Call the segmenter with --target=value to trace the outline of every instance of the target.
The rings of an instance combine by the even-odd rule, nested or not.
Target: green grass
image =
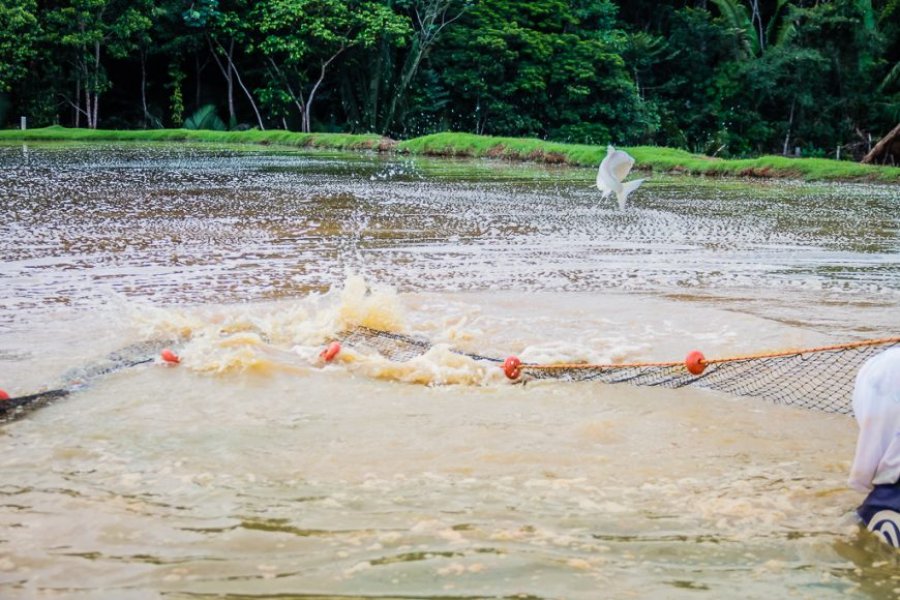
[[[0,130],[0,141],[90,141],[103,142],[126,141],[177,142],[218,143],[223,144],[251,144],[339,150],[355,150],[368,149],[385,150],[393,146],[393,141],[374,134],[363,135],[315,133],[306,134],[280,130],[266,131],[251,130],[245,131],[224,131],[169,129],[141,130],[104,130],[74,129],[55,126],[45,128],[24,130]]]
[[[398,142],[373,134],[363,135],[316,133],[307,134],[277,130],[267,131],[254,130],[233,132],[173,129],[151,130],[96,130],[50,127],[30,130],[0,130],[0,141],[146,141],[273,145],[336,150],[374,150],[428,156],[491,158],[595,168],[606,154],[605,146],[556,143],[537,139],[493,137],[462,133],[440,133]],[[787,158],[779,156],[763,156],[758,158],[733,160],[713,158],[671,148],[639,146],[622,148],[635,157],[637,170],[648,172],[717,176],[764,177],[802,179],[809,181],[867,181],[887,183],[900,183],[900,168],[859,164],[854,162],[809,158]]]
[[[900,168],[860,164],[855,162],[810,158],[789,158],[778,156],[763,156],[758,158],[733,160],[713,158],[676,149],[646,146],[622,147],[635,158],[637,169],[642,171],[698,175],[794,178],[812,181],[867,181],[891,183],[900,183]],[[536,139],[490,137],[461,133],[440,133],[396,143],[395,151],[413,154],[465,157],[486,157],[596,167],[607,153],[605,147],[547,142]]]

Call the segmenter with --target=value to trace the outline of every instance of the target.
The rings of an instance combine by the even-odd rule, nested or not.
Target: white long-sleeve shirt
[[[849,486],[859,491],[867,492],[876,484],[893,484],[900,481],[900,347],[895,347],[873,357],[864,364],[857,375],[853,397],[853,409],[859,428],[856,451],[849,478]]]

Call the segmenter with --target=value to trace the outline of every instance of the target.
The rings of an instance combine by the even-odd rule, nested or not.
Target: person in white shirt
[[[864,364],[857,375],[853,396],[853,409],[859,428],[856,450],[849,478],[850,488],[869,493],[856,512],[868,529],[885,542],[896,548],[900,548],[900,347],[894,347],[871,358]]]

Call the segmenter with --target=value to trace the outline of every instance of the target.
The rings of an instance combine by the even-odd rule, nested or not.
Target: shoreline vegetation
[[[51,142],[109,142],[126,141],[149,142],[184,142],[265,145],[343,151],[370,151],[421,156],[464,158],[482,158],[595,168],[606,154],[605,146],[560,143],[531,138],[516,138],[483,136],[466,133],[440,133],[399,141],[373,134],[304,133],[279,130],[220,131],[176,129],[124,130],[77,129],[54,126],[44,128],[24,130],[0,130],[0,142],[20,141]],[[888,183],[900,183],[900,168],[818,158],[793,158],[778,156],[765,156],[749,159],[721,159],[670,148],[646,146],[624,147],[635,159],[635,169],[642,172],[704,176],[718,176],[797,179],[809,181],[842,181]]]

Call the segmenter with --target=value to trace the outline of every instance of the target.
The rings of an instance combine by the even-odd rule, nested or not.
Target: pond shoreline
[[[494,137],[463,133],[440,133],[399,141],[373,134],[302,133],[286,131],[217,131],[174,129],[146,130],[103,130],[75,129],[53,126],[44,128],[25,130],[0,130],[0,141],[55,141],[102,142],[123,141],[223,143],[279,146],[328,150],[361,151],[439,157],[466,158],[483,158],[584,167],[595,167],[606,154],[603,146],[559,143],[536,139]],[[770,155],[749,159],[721,159],[665,147],[637,146],[622,148],[634,156],[637,170],[645,172],[708,176],[796,179],[810,181],[900,183],[900,167],[865,165],[853,162],[816,158],[790,158]]]

